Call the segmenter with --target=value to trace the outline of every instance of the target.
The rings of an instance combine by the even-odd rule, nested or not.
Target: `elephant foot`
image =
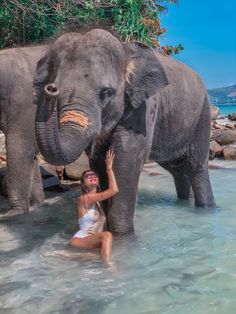
[[[207,209],[215,209],[217,207],[215,202],[214,201],[207,203],[195,202],[195,207],[199,210],[204,209],[202,210]]]
[[[131,237],[136,234],[135,233],[133,224],[129,226],[119,225],[113,222],[108,218],[108,231],[110,231],[114,237],[119,238],[127,238]]]
[[[35,208],[39,207],[44,204],[45,200],[46,199],[43,199],[39,201],[40,200],[30,199],[30,206],[34,207]]]
[[[0,218],[6,218],[15,216],[28,213],[29,211],[30,210],[26,210],[17,208],[11,208],[5,211],[2,211],[0,214]]]
[[[115,238],[118,238],[116,239],[121,238],[119,239],[134,237],[132,236],[136,236],[135,233],[134,229],[133,228],[128,230],[123,230],[122,233],[119,229],[119,231],[115,229],[109,229],[109,230]]]

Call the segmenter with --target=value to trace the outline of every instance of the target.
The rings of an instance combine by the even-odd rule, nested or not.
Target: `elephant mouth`
[[[68,110],[61,115],[60,120],[60,124],[64,124],[68,122],[71,122],[75,123],[84,128],[86,128],[92,125],[91,121],[90,123],[88,117],[83,112],[76,110]]]

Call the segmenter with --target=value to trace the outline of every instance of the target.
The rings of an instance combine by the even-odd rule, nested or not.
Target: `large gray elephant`
[[[7,184],[8,196],[11,206],[10,210],[7,213],[8,216],[27,212],[29,211],[30,199],[39,204],[43,202],[44,198],[41,177],[36,159],[36,144],[34,128],[35,120],[36,107],[32,105],[32,78],[36,68],[37,62],[45,53],[47,48],[44,46],[37,47],[17,48],[7,49],[0,51],[0,129],[5,133],[6,139],[7,165]]]
[[[163,56],[148,46],[135,42],[123,43],[110,33],[100,29],[94,29],[82,35],[78,33],[67,33],[58,38],[38,64],[34,79],[34,101],[37,105],[36,124],[36,135],[39,148],[45,159],[52,164],[67,164],[76,159],[83,150],[87,150],[92,168],[99,173],[103,186],[106,186],[106,178],[104,160],[106,150],[111,146],[116,154],[114,169],[119,188],[119,194],[110,201],[107,208],[108,228],[115,234],[132,234],[134,230],[133,219],[136,201],[139,177],[144,163],[148,156],[170,171],[174,178],[178,197],[182,199],[188,199],[191,185],[194,193],[196,206],[205,207],[215,206],[208,173],[208,161],[210,130],[210,112],[206,90],[199,76],[185,65],[169,57]]]

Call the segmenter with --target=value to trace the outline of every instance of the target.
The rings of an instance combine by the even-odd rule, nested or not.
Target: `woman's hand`
[[[106,169],[107,171],[112,169],[114,157],[115,157],[115,153],[111,150],[109,149],[106,154],[106,159],[105,161],[106,165]]]

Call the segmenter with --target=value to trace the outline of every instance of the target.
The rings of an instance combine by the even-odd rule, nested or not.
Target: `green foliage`
[[[0,0],[0,48],[23,45],[30,43],[39,42],[46,38],[49,38],[58,32],[63,30],[67,25],[85,25],[98,23],[110,26],[126,41],[137,40],[148,44],[154,47],[160,47],[158,38],[166,32],[166,29],[161,27],[159,18],[159,14],[167,9],[162,3],[164,2],[176,3],[178,0],[80,0],[40,0],[36,1],[32,0]],[[182,46],[175,47],[169,46],[169,49],[161,49],[164,54],[178,53],[182,48]]]

